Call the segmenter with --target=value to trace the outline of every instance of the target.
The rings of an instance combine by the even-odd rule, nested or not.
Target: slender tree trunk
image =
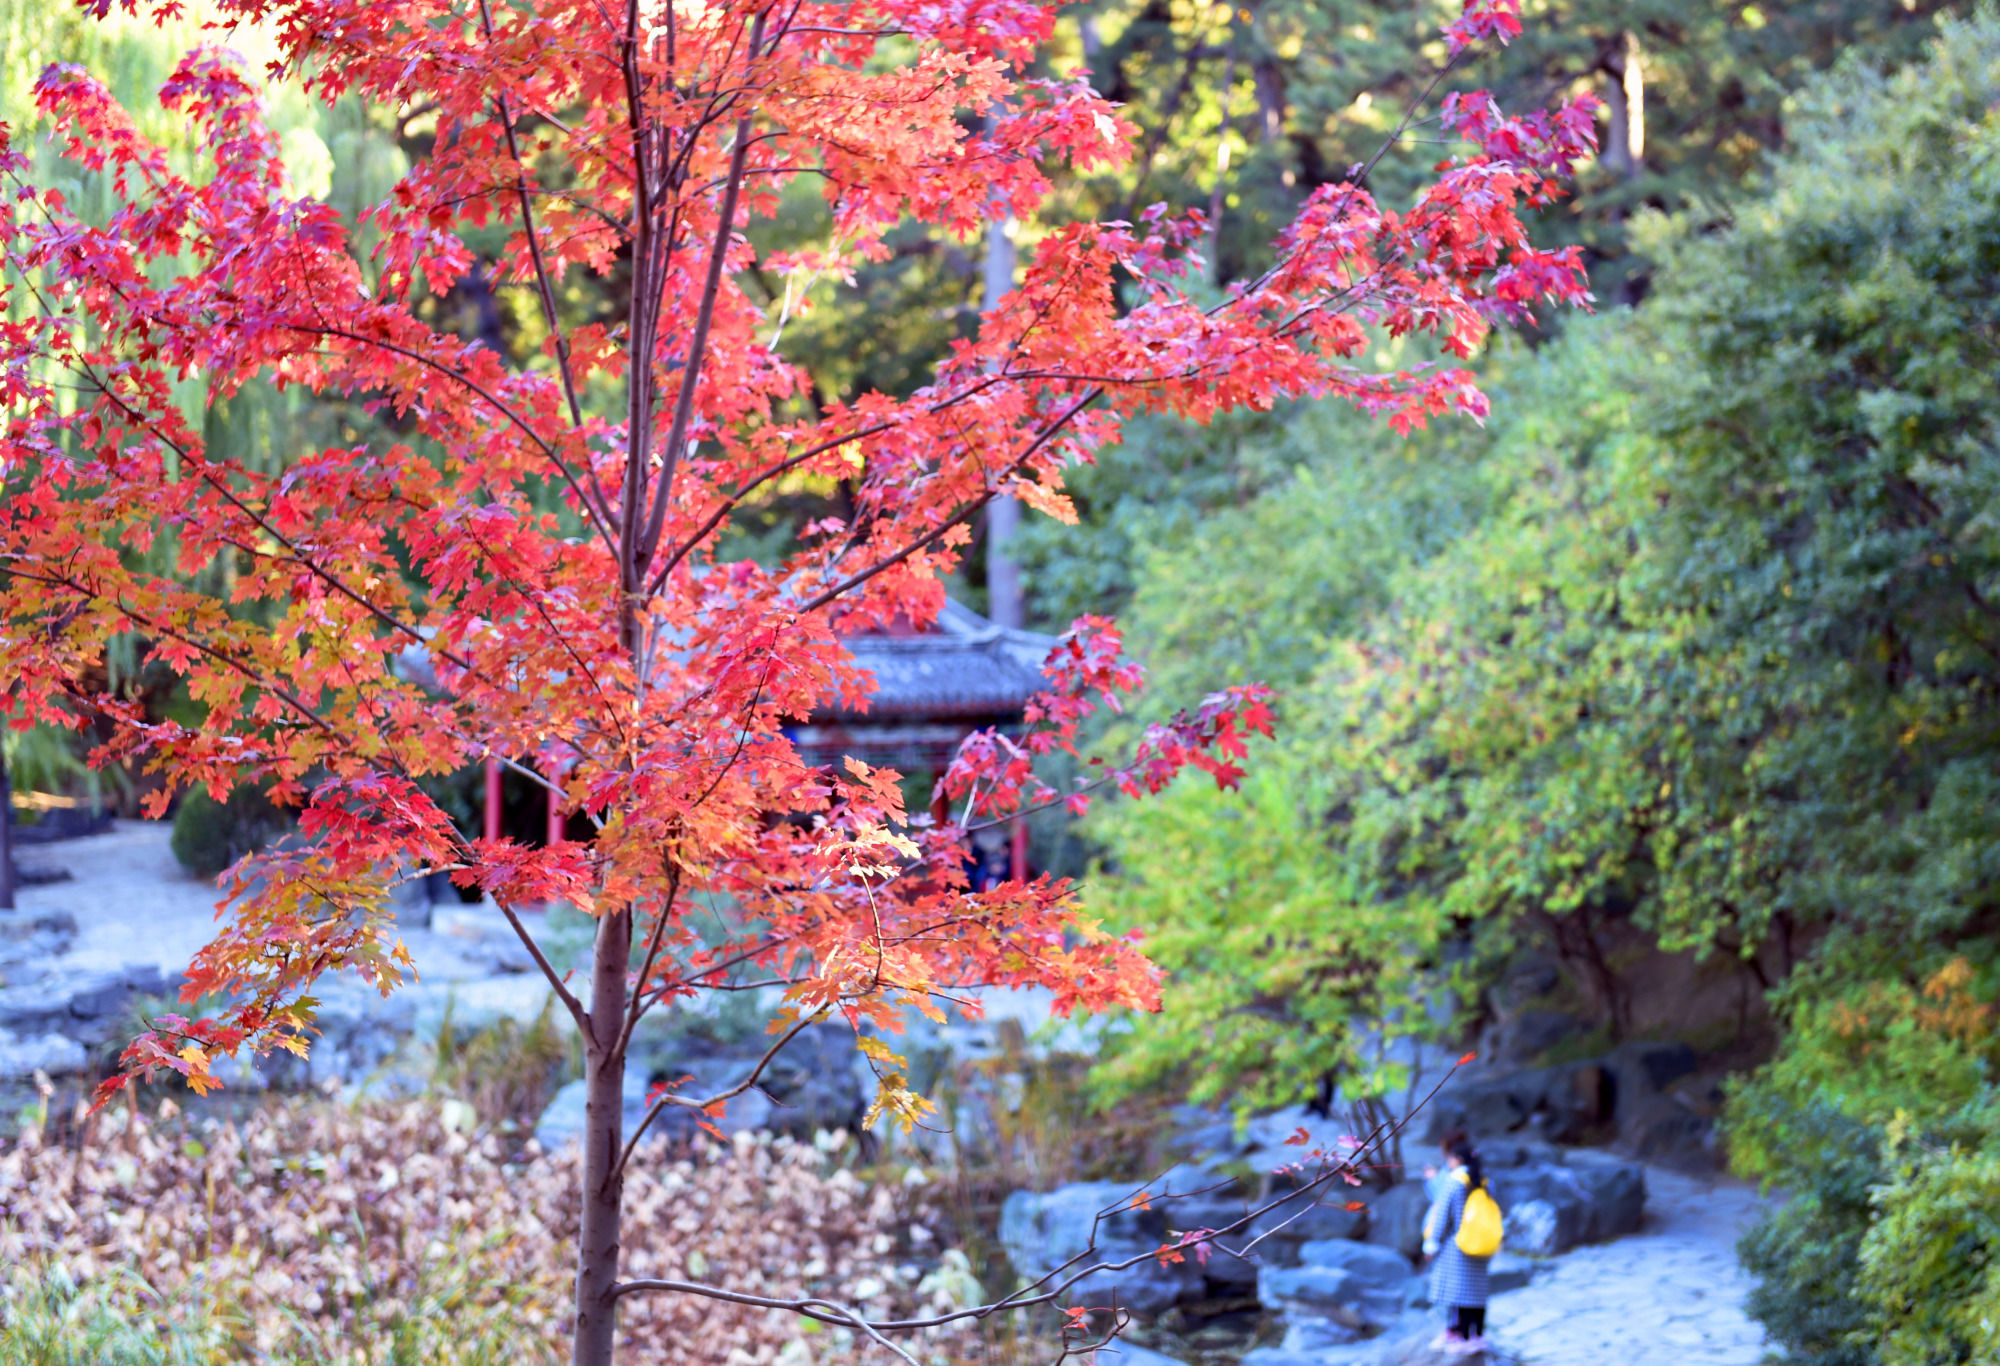
[[[0,910],[12,910],[15,903],[11,802],[11,790],[5,762],[4,751],[0,751]]]
[[[631,944],[631,912],[623,911],[601,918],[595,942],[588,1018],[585,1034],[586,1107],[573,1366],[611,1366],[615,1343],[615,1288],[618,1276],[622,1212],[622,1172],[616,1170],[623,1144],[623,1094],[625,1048],[619,1043],[626,1006]]]
[[[1012,495],[1000,495],[988,505],[986,546],[989,618],[1000,626],[1018,629],[1024,624],[1024,607],[1019,568],[1006,549],[1019,527],[1020,505]],[[982,309],[991,310],[1013,285],[1016,263],[1015,224],[1011,219],[988,224],[984,272]]]
[[[1606,92],[1610,126],[1602,158],[1604,165],[1629,181],[1642,173],[1645,153],[1645,89],[1642,54],[1636,34],[1627,31],[1621,35],[1604,59],[1603,68],[1608,77]]]

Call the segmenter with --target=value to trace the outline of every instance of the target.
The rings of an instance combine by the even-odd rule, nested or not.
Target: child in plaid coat
[[[1485,1349],[1484,1328],[1486,1307],[1489,1296],[1488,1258],[1469,1256],[1458,1247],[1456,1239],[1469,1193],[1485,1183],[1480,1158],[1464,1133],[1454,1133],[1446,1139],[1444,1150],[1447,1166],[1429,1185],[1433,1200],[1424,1222],[1424,1253],[1435,1257],[1430,1286],[1431,1304],[1446,1311],[1446,1330],[1438,1345],[1449,1351],[1471,1353]]]

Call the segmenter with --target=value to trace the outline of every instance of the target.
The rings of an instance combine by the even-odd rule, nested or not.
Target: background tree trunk
[[[15,899],[12,829],[12,812],[11,790],[5,760],[4,750],[0,750],[0,910],[14,909]]]
[[[1024,624],[1024,605],[1019,568],[1006,549],[1019,527],[1021,505],[1012,495],[1000,495],[989,504],[987,515],[986,567],[988,590],[988,616],[996,625],[1017,630]],[[987,230],[982,309],[991,310],[1013,285],[1016,264],[1015,221],[1007,219],[993,221]]]
[[[586,1107],[573,1366],[611,1366],[615,1344],[615,1290],[618,1276],[622,1213],[622,1173],[618,1165],[623,1142],[623,1089],[626,1049],[621,1042],[630,960],[632,916],[630,910],[606,915],[599,922],[594,949],[590,1000],[585,1032]]]

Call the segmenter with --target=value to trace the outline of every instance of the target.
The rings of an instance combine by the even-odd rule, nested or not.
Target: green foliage
[[[233,1347],[239,1326],[227,1311],[198,1302],[164,1307],[150,1287],[130,1272],[109,1272],[82,1288],[59,1267],[16,1267],[0,1301],[0,1360],[15,1366],[202,1366],[237,1359]]]
[[[1800,1366],[1874,1366],[1878,1359],[1866,1340],[1867,1312],[1851,1292],[1858,1276],[1859,1247],[1871,1214],[1871,1191],[1882,1180],[1878,1132],[1829,1107],[1782,1108],[1776,1098],[1758,1093],[1753,1101],[1739,1095],[1737,1118],[1804,1143],[1813,1160],[1796,1164],[1786,1200],[1745,1235],[1739,1247],[1740,1262],[1757,1279],[1745,1307]]]
[[[299,1319],[300,1340],[280,1355],[255,1348],[246,1311],[216,1296],[164,1299],[130,1270],[105,1270],[81,1286],[59,1265],[16,1267],[0,1296],[0,1360],[11,1366],[220,1366],[255,1361],[274,1366],[496,1366],[500,1363],[553,1361],[553,1355],[539,1335],[521,1332],[512,1320],[513,1304],[468,1283],[465,1259],[441,1259],[365,1341],[343,1333],[322,1335]]]
[[[2000,19],[1951,26],[1929,65],[1891,77],[1854,63],[1797,105],[1799,153],[1774,167],[1770,191],[1717,234],[1683,218],[1647,229],[1663,273],[1645,309],[1571,328],[1560,342],[1504,364],[1492,426],[1429,468],[1476,466],[1483,493],[1451,503],[1388,498],[1372,527],[1346,507],[1380,482],[1380,463],[1354,459],[1350,499],[1299,497],[1289,484],[1260,496],[1245,515],[1276,534],[1232,544],[1225,520],[1152,565],[1135,599],[1133,631],[1168,675],[1225,677],[1247,648],[1224,633],[1211,657],[1189,648],[1208,583],[1277,621],[1276,649],[1301,636],[1274,603],[1323,603],[1318,664],[1290,701],[1273,792],[1186,794],[1148,814],[1113,810],[1095,827],[1117,872],[1096,894],[1114,922],[1162,927],[1155,942],[1172,972],[1167,1019],[1189,1005],[1228,1040],[1247,1012],[1294,1026],[1309,1042],[1222,1054],[1280,1095],[1341,1050],[1321,1003],[1284,1016],[1296,982],[1342,982],[1356,1019],[1398,999],[1458,986],[1530,934],[1589,949],[1608,928],[1630,924],[1664,948],[1735,954],[1815,939],[1827,965],[1908,964],[1972,931],[1993,904],[2000,840],[1987,815],[2000,800],[2000,527],[1989,517],[2000,483],[1992,395],[2000,378],[2000,117]],[[1171,1075],[1203,1051],[1201,1031],[1147,1024],[1113,1073],[1121,1085]],[[1239,927],[1223,953],[1178,932],[1186,924]],[[1427,536],[1439,506],[1467,508],[1459,534]],[[1293,888],[1310,888],[1316,909],[1292,919]],[[1259,876],[1243,877],[1237,849],[1260,850]],[[1622,1009],[1610,982],[1602,1004],[1615,1031]]]
[[[1862,1243],[1860,1291],[1878,1315],[1881,1357],[1886,1366],[1929,1366],[1933,1363],[2000,1360],[2000,1095],[1989,1084],[1978,1098],[1920,1132],[1892,1123],[1888,1152],[1893,1176],[1875,1191],[1876,1219]]]
[[[1967,956],[1947,959],[1919,979],[1834,977],[1815,966],[1786,988],[1788,1035],[1781,1054],[1732,1091],[1728,1116],[1732,1153],[1740,1169],[1788,1189],[1791,1197],[1744,1239],[1744,1264],[1762,1279],[1748,1306],[1795,1358],[1831,1366],[1912,1366],[1992,1359],[2000,1278],[2000,1147],[1999,1038],[1993,1001],[2000,984],[1989,945],[1980,945],[1981,972]]]
[[[1429,814],[1455,804],[1482,841],[1513,842],[1517,824],[1479,831],[1473,823],[1492,811],[1464,760],[1522,730],[1501,704],[1519,682],[1546,685],[1547,651],[1515,617],[1522,576],[1556,572],[1594,583],[1606,542],[1572,534],[1580,470],[1625,436],[1629,403],[1617,394],[1626,356],[1607,329],[1582,329],[1541,353],[1512,356],[1499,381],[1498,423],[1487,433],[1447,427],[1385,450],[1333,448],[1320,465],[1200,530],[1184,551],[1154,561],[1129,619],[1168,695],[1241,677],[1246,660],[1293,695],[1281,702],[1283,740],[1260,750],[1240,793],[1190,787],[1141,806],[1113,806],[1090,824],[1116,873],[1091,888],[1112,921],[1147,928],[1149,951],[1170,970],[1166,1011],[1121,1040],[1100,1076],[1119,1093],[1180,1075],[1190,1059],[1201,1058],[1208,1093],[1228,1089],[1240,1105],[1294,1100],[1328,1071],[1370,1070],[1382,1039],[1366,1020],[1405,1035],[1431,1031],[1433,995],[1449,983],[1445,949],[1482,868],[1467,869]],[[1519,631],[1515,652],[1485,648],[1454,659],[1465,633]],[[1208,630],[1234,594],[1257,605],[1235,632]],[[1389,661],[1396,649],[1419,655],[1407,670]],[[1437,785],[1411,787],[1426,772]]]
[[[9,782],[15,791],[86,796],[94,801],[100,796],[106,774],[89,767],[79,751],[84,748],[75,734],[47,724],[39,724],[24,730],[0,729],[0,745]]]
[[[192,789],[181,801],[174,817],[170,846],[178,863],[199,877],[213,878],[244,856],[262,848],[289,828],[289,818],[256,788],[241,786],[233,790],[225,802],[218,803],[201,788]]]

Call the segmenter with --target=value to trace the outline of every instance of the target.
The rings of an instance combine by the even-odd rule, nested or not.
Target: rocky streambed
[[[1598,1366],[1610,1362],[1658,1366],[1749,1366],[1763,1357],[1763,1334],[1741,1309],[1749,1284],[1736,1265],[1733,1243],[1761,1207],[1755,1192],[1733,1181],[1693,1176],[1595,1151],[1488,1140],[1492,1184],[1508,1213],[1508,1247],[1492,1264],[1491,1361],[1539,1366]],[[1154,1259],[1080,1283],[1075,1302],[1126,1306],[1135,1316],[1133,1366],[1383,1366],[1451,1360],[1432,1346],[1439,1328],[1418,1254],[1425,1198],[1420,1180],[1334,1191],[1324,1200],[1279,1205],[1234,1237],[1222,1237],[1206,1261],[1163,1265]],[[1186,1164],[1145,1185],[1151,1206],[1098,1223],[1098,1257],[1114,1262],[1141,1255],[1179,1229],[1220,1226],[1274,1197],[1216,1187],[1248,1162],[1287,1161],[1284,1152],[1255,1147]],[[1096,1212],[1130,1197],[1133,1185],[1090,1183],[1010,1197],[999,1228],[1011,1260],[1031,1275],[1055,1267],[1084,1250]],[[1287,1113],[1259,1123],[1265,1131],[1309,1116]],[[1255,1243],[1248,1259],[1228,1250]]]

